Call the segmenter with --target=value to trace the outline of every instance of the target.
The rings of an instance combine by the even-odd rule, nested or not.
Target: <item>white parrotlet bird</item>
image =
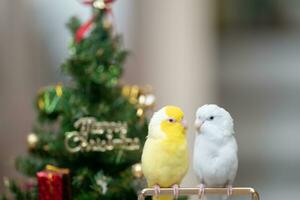
[[[177,198],[179,194],[179,185],[188,170],[188,152],[186,136],[186,124],[184,120],[184,114],[181,109],[175,106],[165,106],[153,115],[150,121],[149,126],[147,139],[144,146],[142,157],[142,170],[147,181],[149,187],[154,187],[156,196],[152,199],[161,200],[169,200],[174,198],[171,196],[159,196],[160,192],[160,188],[173,187],[174,197]]]
[[[199,190],[199,196],[201,199],[204,195],[204,191],[205,187],[228,187],[227,195],[232,196],[232,185],[236,175],[238,167],[237,144],[234,135],[234,126],[232,117],[225,109],[213,104],[208,104],[198,108],[196,115],[195,125],[196,129],[196,136],[194,148],[193,167],[200,181]]]

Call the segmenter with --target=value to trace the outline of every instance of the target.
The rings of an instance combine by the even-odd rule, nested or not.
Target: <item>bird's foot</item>
[[[232,196],[233,192],[233,188],[232,185],[228,185],[227,188],[227,195],[228,197]]]
[[[199,192],[198,193],[199,199],[202,199],[203,195],[204,197],[205,190],[205,186],[202,182],[199,186],[198,184]]]
[[[157,183],[155,186],[154,184],[153,190],[154,188],[155,195],[156,197],[160,195],[160,187]]]
[[[173,194],[175,199],[178,199],[179,193],[179,185],[177,184],[175,184],[172,186],[173,190]]]

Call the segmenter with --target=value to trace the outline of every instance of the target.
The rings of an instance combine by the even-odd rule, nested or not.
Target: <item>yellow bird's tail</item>
[[[153,197],[152,200],[173,200],[173,197],[172,196],[168,196],[162,195],[164,196]]]

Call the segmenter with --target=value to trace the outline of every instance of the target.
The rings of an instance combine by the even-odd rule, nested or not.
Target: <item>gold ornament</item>
[[[144,117],[146,111],[153,108],[155,104],[155,97],[151,92],[151,88],[152,87],[148,86],[141,88],[136,85],[130,86],[132,85],[126,85],[122,87],[122,95],[128,98],[130,103],[134,104],[137,108],[137,113],[136,111],[137,116],[142,117]]]
[[[106,19],[103,19],[102,24],[104,28],[104,29],[108,30],[112,28],[112,23],[108,18],[104,18]]]
[[[70,169],[66,168],[60,168],[50,164],[47,164],[45,168],[45,170],[50,171],[63,173],[61,174],[70,174]]]
[[[55,87],[56,95],[60,97],[61,97],[63,93],[62,89],[62,85],[61,84],[57,84]]]
[[[101,48],[97,50],[97,56],[101,57],[103,55],[104,51],[104,50],[105,49]]]
[[[27,141],[29,149],[31,150],[35,149],[39,140],[37,135],[34,133],[30,133],[27,137]]]
[[[43,146],[43,149],[45,152],[49,151],[49,144],[48,146],[47,144]]]
[[[101,152],[110,151],[116,149],[130,150],[131,151],[140,149],[140,140],[137,138],[127,138],[127,124],[123,122],[109,122],[103,121],[98,123],[95,118],[91,117],[85,117],[78,120],[74,123],[74,127],[80,131],[66,132],[65,142],[65,146],[68,151],[72,153],[81,152]]]
[[[139,117],[143,116],[144,112],[145,111],[141,108],[138,108],[136,113],[138,117],[139,115]]]
[[[44,110],[45,106],[44,100],[41,98],[39,98],[38,101],[38,107],[40,110]]]
[[[140,88],[139,87],[135,85],[131,86],[129,85],[127,85],[122,88],[122,93],[124,96],[129,98],[129,102],[133,104],[136,104],[137,102],[140,91]]]
[[[139,178],[143,177],[143,175],[141,163],[137,163],[133,165],[132,168],[132,173],[135,178]]]
[[[7,188],[9,188],[11,184],[9,178],[4,176],[3,179],[3,185]]]

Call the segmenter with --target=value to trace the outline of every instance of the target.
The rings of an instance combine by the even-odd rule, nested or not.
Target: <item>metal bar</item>
[[[251,195],[252,199],[253,200],[259,200],[259,194],[255,189],[247,187],[234,187],[232,191],[232,195],[236,196],[243,195]],[[204,190],[205,195],[226,195],[227,193],[227,188],[205,188],[205,192]],[[194,195],[198,195],[199,191],[199,188],[180,188],[179,191],[179,195],[186,196]],[[146,188],[141,191],[139,195],[138,200],[144,200],[146,196],[154,196],[155,194],[154,189],[152,188]],[[173,188],[161,188],[160,193],[160,195],[173,195]]]

